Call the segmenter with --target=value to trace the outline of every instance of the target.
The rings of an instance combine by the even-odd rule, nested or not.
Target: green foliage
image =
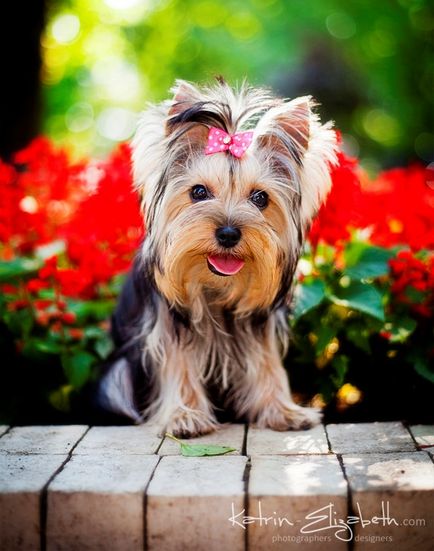
[[[353,239],[347,243],[343,253],[343,265],[337,262],[330,247],[321,246],[315,255],[310,251],[303,260],[313,271],[298,284],[291,322],[294,336],[292,365],[297,365],[306,369],[314,363],[317,370],[316,388],[327,404],[345,384],[355,381],[355,365],[378,366],[386,370],[386,365],[398,362],[407,366],[427,381],[434,382],[434,371],[429,359],[431,354],[429,340],[433,334],[412,309],[411,305],[419,302],[397,303],[392,293],[388,261],[395,256],[397,251],[374,246]],[[322,263],[317,265],[318,257]]]
[[[352,2],[344,4],[339,0],[319,0],[307,6],[305,0],[227,0],[173,0],[169,2],[112,2],[100,0],[62,0],[52,4],[43,41],[43,77],[46,107],[45,128],[56,140],[61,139],[72,143],[82,152],[111,150],[115,140],[128,138],[134,127],[134,115],[149,101],[164,99],[176,78],[205,82],[217,74],[223,74],[231,83],[247,77],[253,84],[270,85],[284,95],[313,93],[321,103],[324,116],[334,119],[355,154],[359,149],[367,167],[382,164],[401,158],[404,162],[416,156],[428,161],[432,142],[432,127],[426,127],[433,108],[433,98],[429,84],[432,79],[430,44],[433,20],[427,0],[393,0],[389,2]]]
[[[87,382],[91,374],[91,367],[96,361],[96,357],[84,350],[78,349],[74,351],[70,350],[62,354],[61,359],[62,365],[67,379],[71,386],[79,389]]]
[[[5,294],[0,301],[0,335],[6,335],[6,339],[15,343],[17,353],[23,357],[29,369],[47,369],[54,365],[56,374],[63,370],[63,383],[54,390],[48,392],[48,400],[53,407],[64,412],[69,412],[71,397],[97,376],[97,366],[108,357],[114,347],[105,325],[115,305],[114,297],[86,301],[57,296],[49,290],[41,290],[36,297],[26,292],[24,283],[27,277],[33,274],[33,269],[23,269],[18,277],[17,266],[31,266],[26,262],[20,263],[14,260],[10,270],[5,269],[4,273],[12,273],[11,281],[18,286],[15,294]],[[62,321],[66,314],[69,318],[67,322]],[[41,307],[40,301],[48,304]],[[22,285],[20,290],[19,284],[20,278]]]
[[[370,246],[364,243],[356,242],[350,242],[345,249],[345,259],[346,267],[344,274],[353,279],[365,279],[378,277],[387,275],[389,271],[388,261],[395,255],[394,249],[386,249],[374,246]]]
[[[335,294],[330,294],[330,299],[336,304],[344,306],[349,309],[368,314],[382,321],[385,319],[381,293],[374,287],[361,281],[353,280],[346,286],[340,285],[337,289]]]
[[[35,259],[21,258],[17,258],[10,261],[0,261],[0,283],[10,281],[14,279],[26,276],[30,276],[37,273],[37,272],[42,266],[43,262],[39,260]]]
[[[313,279],[298,287],[296,291],[296,301],[294,307],[294,318],[297,319],[319,305],[324,298],[326,289],[323,281]]]

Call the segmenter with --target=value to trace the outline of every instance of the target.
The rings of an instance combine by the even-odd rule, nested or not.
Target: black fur
[[[128,377],[132,383],[134,390],[134,406],[137,411],[141,411],[147,404],[153,392],[154,384],[151,365],[143,365],[142,358],[142,344],[140,336],[145,312],[151,323],[155,323],[157,315],[157,307],[159,298],[152,277],[140,259],[136,258],[132,268],[126,279],[115,310],[111,319],[111,335],[115,349],[101,369],[101,381],[106,377],[119,359],[123,358],[127,361]],[[111,411],[110,405],[105,396],[100,385],[96,392],[96,408],[105,411]]]

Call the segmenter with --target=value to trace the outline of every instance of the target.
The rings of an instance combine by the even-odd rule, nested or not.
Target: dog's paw
[[[255,424],[261,428],[270,428],[277,431],[296,430],[306,430],[319,424],[322,419],[322,414],[320,410],[313,408],[302,407],[292,403],[285,406],[270,406],[259,414]]]
[[[210,433],[218,429],[220,425],[217,420],[213,416],[197,410],[178,408],[172,415],[166,427],[166,432],[170,433],[179,438],[190,438]]]

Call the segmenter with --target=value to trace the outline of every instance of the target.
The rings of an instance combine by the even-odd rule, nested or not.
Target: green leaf
[[[337,390],[344,384],[346,375],[348,370],[348,366],[349,360],[347,356],[343,355],[337,355],[332,360],[331,364],[334,370],[334,374],[331,375],[331,379]]]
[[[189,444],[182,441],[177,438],[171,434],[167,433],[166,432],[166,436],[180,444],[181,450],[181,455],[191,457],[210,456],[214,456],[223,455],[231,452],[236,451],[236,449],[228,446],[214,445],[208,444]]]
[[[345,245],[344,256],[345,265],[347,268],[354,266],[358,263],[360,258],[366,249],[367,249],[371,246],[367,243],[358,241],[350,241]]]
[[[422,291],[418,290],[413,287],[409,286],[407,286],[405,290],[405,295],[413,304],[417,304],[423,302],[425,298],[426,294]]]
[[[43,261],[24,258],[17,258],[11,261],[0,261],[0,282],[6,282],[18,278],[28,276],[34,274],[43,266]]]
[[[2,321],[6,324],[10,331],[15,335],[29,335],[33,327],[34,323],[33,312],[27,307],[20,310],[14,312],[10,312],[6,311],[3,315]]]
[[[414,368],[417,373],[421,376],[429,381],[434,384],[434,372],[425,358],[417,357],[413,359],[414,363]]]
[[[97,353],[101,359],[105,360],[112,351],[113,351],[114,347],[112,340],[110,339],[108,335],[105,335],[101,337],[95,342],[94,348]]]
[[[352,281],[348,287],[343,288],[339,288],[335,295],[331,295],[329,298],[335,303],[360,312],[368,314],[377,319],[384,322],[385,316],[381,293],[372,285],[362,283],[358,281]]]
[[[368,328],[359,324],[353,324],[355,325],[350,325],[345,328],[345,333],[348,340],[358,348],[367,354],[371,354],[372,351],[369,339],[370,333]]]
[[[321,324],[317,331],[316,329],[314,332],[318,339],[315,345],[316,354],[319,355],[323,352],[326,347],[335,336],[337,332],[337,328],[329,325]]]
[[[102,336],[106,334],[106,331],[100,327],[96,326],[90,326],[84,328],[84,336],[90,339],[98,339],[102,337]]]
[[[75,388],[79,388],[85,384],[89,378],[91,373],[91,367],[95,362],[96,358],[91,354],[85,351],[81,350],[68,354],[64,354],[61,359],[63,368],[66,376],[70,384]]]
[[[212,456],[223,455],[237,450],[227,446],[211,445],[189,444],[181,443],[181,452],[183,456],[195,457],[202,456]]]
[[[321,303],[325,296],[325,286],[322,280],[314,280],[310,283],[299,284],[295,292],[295,306],[293,312],[294,319],[298,319]]]
[[[37,338],[32,339],[35,349],[42,353],[49,354],[59,354],[62,352],[63,348],[61,344],[48,338],[41,339]]]
[[[350,264],[348,264],[347,255],[346,257],[347,267],[343,273],[353,279],[362,279],[373,278],[387,275],[389,271],[388,260],[395,256],[395,251],[386,249],[379,247],[369,246],[364,248],[360,248],[352,251],[350,255],[348,255]]]
[[[69,412],[70,408],[70,394],[74,388],[70,385],[64,385],[57,390],[50,393],[48,398],[51,405],[57,410],[65,412]]]
[[[68,300],[68,310],[76,315],[79,325],[88,319],[101,321],[105,320],[111,315],[115,305],[114,299],[102,299],[100,300],[86,301]]]
[[[393,323],[390,332],[391,333],[390,342],[396,342],[403,343],[407,340],[417,327],[417,323],[414,319],[407,317],[397,319]]]

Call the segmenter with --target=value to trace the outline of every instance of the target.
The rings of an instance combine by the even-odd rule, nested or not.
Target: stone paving
[[[0,550],[84,550],[221,551],[301,549],[306,550],[434,550],[434,426],[418,425],[408,427],[398,422],[319,426],[307,431],[279,433],[240,425],[228,425],[218,432],[187,442],[227,445],[236,449],[228,455],[212,457],[183,457],[177,442],[159,436],[156,427],[147,425],[124,427],[53,426],[41,427],[0,427]]]

